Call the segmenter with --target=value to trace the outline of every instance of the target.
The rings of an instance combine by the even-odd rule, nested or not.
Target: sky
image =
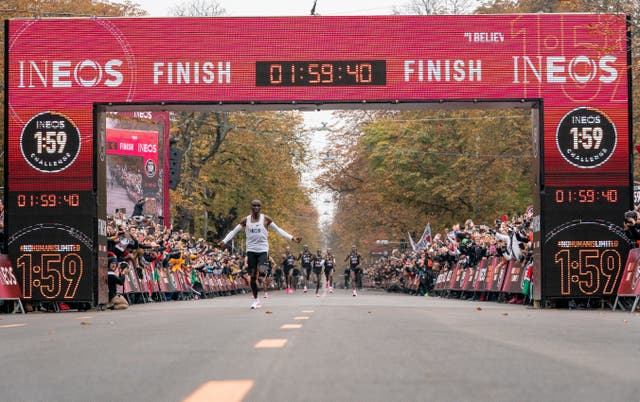
[[[314,0],[219,0],[218,2],[226,11],[226,16],[301,16],[310,15]],[[328,16],[343,15],[387,15],[392,14],[393,8],[406,4],[409,0],[317,0],[316,14]],[[149,12],[150,16],[161,17],[170,16],[169,10],[176,5],[183,4],[186,0],[133,0],[134,3],[138,3],[141,7]]]

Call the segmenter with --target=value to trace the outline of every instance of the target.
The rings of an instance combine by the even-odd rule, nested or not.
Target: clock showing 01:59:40
[[[256,62],[256,86],[333,86],[386,85],[386,60],[342,60],[340,61],[276,61]]]
[[[16,212],[24,210],[26,214],[28,210],[39,209],[54,209],[58,210],[71,209],[77,210],[87,206],[86,196],[80,192],[11,192],[9,201],[11,206],[16,208]]]
[[[619,200],[619,189],[610,187],[593,187],[589,188],[585,187],[562,187],[560,188],[549,188],[550,192],[556,204],[589,204],[610,205],[617,204]]]

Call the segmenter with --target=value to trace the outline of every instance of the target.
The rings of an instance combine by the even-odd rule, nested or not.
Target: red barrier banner
[[[185,285],[184,282],[184,272],[180,270],[172,272],[174,279],[174,283],[178,292],[182,292],[186,291]]]
[[[458,290],[456,291],[462,290],[462,285],[466,275],[466,268],[465,268],[460,264],[459,263],[456,267],[455,277],[454,280],[452,290]]]
[[[22,295],[16,276],[15,276],[11,262],[8,256],[4,254],[0,254],[0,299],[20,299]]]
[[[443,290],[450,290],[450,284],[453,272],[453,270],[456,268],[454,267],[446,271],[445,278],[443,285]]]
[[[524,274],[526,271],[525,269],[519,261],[510,261],[502,288],[502,291],[506,293],[522,293]]]
[[[461,288],[464,291],[468,291],[473,290],[473,286],[475,274],[476,274],[477,268],[470,268],[472,267],[465,269],[465,273]]]
[[[485,291],[485,282],[487,274],[488,264],[488,258],[483,258],[478,265],[474,278],[473,291]]]
[[[160,286],[162,291],[172,293],[176,291],[174,279],[171,272],[168,268],[163,267],[160,271]]]
[[[125,276],[124,289],[124,293],[138,293],[142,292],[142,288],[139,281],[136,271],[137,270],[133,268],[128,270],[130,271]]]
[[[627,260],[617,294],[619,296],[633,296],[640,295],[640,248],[635,248],[630,251]]]
[[[155,292],[157,292],[157,285],[153,279],[153,272],[151,267],[142,269],[143,278],[140,281],[142,287],[142,291],[147,293],[151,295]]]
[[[219,289],[218,282],[215,275],[211,274],[213,275],[207,275],[207,278],[210,284],[210,287],[213,292],[217,292],[221,291]]]
[[[217,288],[219,292],[227,290],[224,287],[223,279],[222,275],[215,275],[215,279],[214,279],[217,285]]]
[[[498,268],[498,264],[500,259],[496,257],[490,257],[487,261],[487,268],[485,278],[485,284],[484,291],[493,291],[493,284],[496,278],[495,275],[496,269]]]
[[[438,277],[436,279],[436,284],[434,287],[435,290],[442,290],[442,289],[446,275],[444,272],[440,272],[438,275]]]
[[[494,266],[493,279],[491,285],[490,292],[501,292],[503,285],[509,265],[507,261],[502,258],[498,257],[497,260],[495,268]]]
[[[460,273],[462,270],[459,263],[457,263],[454,267],[451,272],[451,275],[448,281],[448,289],[451,290],[459,290],[459,286],[456,285],[459,283]]]
[[[197,275],[198,279],[202,285],[203,290],[204,288],[205,293],[211,291],[205,274],[203,273],[205,272],[198,272]]]

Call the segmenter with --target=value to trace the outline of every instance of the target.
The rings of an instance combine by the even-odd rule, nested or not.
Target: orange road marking
[[[302,325],[300,324],[285,324],[280,327],[282,329],[297,329],[302,328]]]
[[[255,381],[249,380],[230,380],[228,381],[211,381],[204,384],[186,398],[185,397],[184,402],[241,402],[253,386]]]
[[[27,325],[25,324],[9,324],[7,325],[0,325],[0,328],[10,328],[23,327]]]
[[[307,316],[298,316],[293,318],[295,319],[293,320],[307,320],[310,318]]]
[[[80,317],[75,317],[75,319],[90,319],[94,317],[92,316],[84,316]]]
[[[287,342],[287,339],[264,339],[260,341],[253,347],[258,348],[281,348],[285,346]]]

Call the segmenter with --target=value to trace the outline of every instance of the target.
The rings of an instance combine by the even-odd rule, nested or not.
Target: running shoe
[[[304,286],[303,292],[306,293],[308,289],[307,290],[307,286]]]
[[[356,297],[357,295],[357,293],[355,289],[353,291],[353,297]]]
[[[251,306],[251,309],[256,309],[262,307],[261,304],[258,299],[254,299],[254,300]]]
[[[333,287],[330,286],[329,289],[329,293],[333,293]]]
[[[317,291],[315,295],[317,296],[315,297],[320,297],[319,293]]]
[[[268,295],[267,292],[265,292],[263,297],[266,299],[267,297],[268,299]]]

